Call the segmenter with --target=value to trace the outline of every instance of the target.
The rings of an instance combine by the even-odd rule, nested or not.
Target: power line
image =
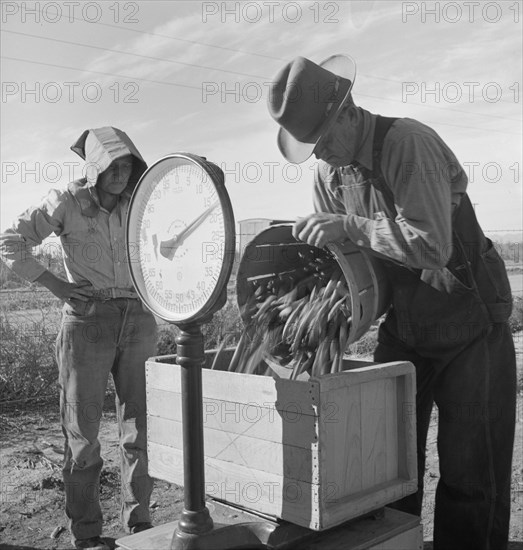
[[[80,69],[76,67],[70,67],[62,65],[48,63],[10,57],[1,55],[0,58],[14,61],[25,62],[40,65],[72,70],[76,71],[85,72],[129,79],[132,80],[137,80],[166,85],[195,89],[201,91],[201,87],[170,82],[165,81],[161,81],[144,78],[118,74],[84,69]]]
[[[491,132],[502,133],[510,135],[514,135],[521,136],[522,133],[503,131],[505,130],[487,129],[483,128],[460,125],[453,124],[436,121],[425,121],[429,124],[436,125],[441,125],[459,128],[471,129],[476,130],[482,130],[486,132]]]
[[[214,44],[210,44],[194,40],[185,39],[177,37],[135,29],[128,27],[123,27],[115,24],[105,23],[98,21],[90,21],[89,24],[95,24],[117,29],[120,30],[124,30],[141,34],[174,40],[183,42],[193,44],[239,53],[246,55],[256,56],[279,61],[288,61],[285,59],[281,58],[255,52],[248,51]],[[84,19],[72,16],[68,16],[69,21],[70,19],[86,23]],[[66,16],[57,14],[60,18],[64,18]]]
[[[1,55],[0,58],[14,61],[53,67],[77,71],[116,77],[153,83],[194,89],[201,91],[202,87],[172,82],[155,80],[142,77],[131,76],[79,68],[30,60]],[[478,130],[478,127],[474,127],[440,122],[430,122],[430,124],[437,124],[441,125],[461,128]],[[510,132],[500,130],[479,128],[481,130],[512,135],[521,135],[520,133]],[[371,97],[389,101],[400,101],[398,100],[375,96],[371,96],[363,94],[358,94],[367,97]],[[432,107],[430,106],[420,105],[415,104],[422,107]]]
[[[431,105],[427,105],[418,103],[409,104],[418,107],[429,108],[438,110],[442,110],[446,112],[453,112],[476,116],[500,119],[507,120],[512,122],[516,122],[516,120],[512,118],[496,115],[487,114],[481,113],[474,113],[458,109],[444,108]],[[366,97],[388,101],[399,102],[405,104],[405,102],[401,100],[366,94],[359,93],[355,90],[354,95],[359,96]]]
[[[207,66],[190,63],[169,59],[150,56],[129,52],[87,44],[83,44],[76,42],[49,37],[45,37],[17,31],[4,30],[3,32],[55,42],[89,48],[137,57],[145,59],[153,60],[177,64],[192,67],[203,69],[229,73],[242,76],[261,79],[266,79],[267,77],[214,67]]]
[[[240,53],[246,55],[255,56],[278,61],[288,62],[289,58],[283,58],[240,49],[223,46],[216,44],[211,44],[199,41],[180,38],[178,37],[136,29],[129,27],[123,27],[118,25],[96,21],[89,21],[89,24],[95,24],[126,31],[173,40],[218,49]],[[360,75],[369,78],[398,83],[403,83],[400,80],[360,73]],[[86,23],[85,19],[69,15],[67,18]],[[60,18],[65,18],[65,16],[57,13]]]
[[[240,53],[246,55],[261,57],[278,61],[288,62],[289,58],[283,58],[260,53],[213,44],[205,43],[200,41],[185,39],[168,35],[146,31],[129,27],[123,27],[115,24],[105,23],[98,21],[89,21],[90,25],[95,24],[141,34],[150,36],[154,36],[203,46],[218,49]],[[386,81],[402,83],[400,80],[360,73],[361,76]],[[68,19],[70,19],[86,23],[85,19],[68,15]],[[57,12],[57,16],[61,19],[66,17]]]
[[[140,54],[98,46],[42,36],[17,31],[3,30],[6,32],[23,36],[72,45],[121,54],[141,58],[182,65],[197,68],[221,72],[253,78],[262,79],[270,81],[270,77],[267,76],[257,75],[219,68],[214,66],[207,66],[152,56],[148,56]],[[469,116],[476,116],[506,120],[516,122],[512,118],[496,115],[481,113],[473,113],[465,110],[445,108],[435,106],[416,103],[415,106],[439,110],[445,110],[445,112],[453,112],[465,114]],[[377,99],[396,102],[405,103],[401,100],[366,94],[356,92],[356,95]],[[398,83],[403,81],[368,75],[361,75],[368,77]],[[468,126],[459,126],[457,127],[472,128]],[[518,132],[513,135],[520,135]],[[449,126],[458,126],[449,124]],[[144,33],[147,34],[155,34],[153,33]],[[497,132],[507,133],[502,131]]]
[[[188,43],[201,45],[207,47],[231,51],[248,55],[261,57],[273,60],[288,62],[289,58],[282,58],[265,54],[213,44],[205,43],[200,41],[185,39],[168,35],[135,29],[128,27],[122,27],[118,25],[107,23],[103,23],[99,21],[90,21],[89,24],[95,24],[128,31],[150,36],[155,36]],[[359,73],[362,77],[397,83],[404,83],[400,80],[377,76],[364,73]],[[500,118],[505,118],[511,120],[506,117],[476,113],[469,113],[465,111],[454,110],[457,112],[462,112],[467,114],[471,114],[475,116],[482,116]],[[68,15],[68,19],[71,19],[86,23],[85,19]],[[66,16],[56,13],[61,19]],[[16,32],[6,30],[3,32]],[[255,78],[270,78],[268,77],[257,77]],[[37,36],[28,34],[28,36]],[[221,70],[216,68],[214,70]]]

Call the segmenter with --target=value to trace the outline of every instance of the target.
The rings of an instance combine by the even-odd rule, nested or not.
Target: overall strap
[[[373,145],[373,151],[372,155],[373,159],[373,168],[372,172],[373,178],[372,184],[380,191],[392,210],[395,211],[394,198],[392,192],[384,180],[381,168],[381,157],[384,141],[387,133],[392,125],[399,118],[388,117],[384,117],[377,115],[375,126]]]
[[[374,162],[376,160],[380,161],[385,137],[388,131],[392,125],[398,118],[388,117],[384,117],[377,115],[375,127],[373,146],[373,166],[374,170],[379,170],[379,163],[375,167]]]

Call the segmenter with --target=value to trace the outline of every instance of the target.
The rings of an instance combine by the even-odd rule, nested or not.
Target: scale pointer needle
[[[158,260],[158,251],[157,253],[158,245],[158,239],[156,234],[154,234],[152,235],[152,239],[154,250],[154,252],[156,260]]]
[[[169,260],[173,259],[177,249],[182,245],[186,238],[194,232],[220,203],[217,201],[208,208],[188,225],[177,235],[176,235],[170,239],[160,242],[160,254]]]

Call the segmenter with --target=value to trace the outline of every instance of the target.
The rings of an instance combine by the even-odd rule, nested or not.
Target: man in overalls
[[[468,179],[453,153],[432,128],[409,118],[393,119],[381,117],[354,105],[351,94],[356,67],[349,56],[335,55],[318,65],[300,56],[285,66],[274,79],[268,103],[270,114],[280,125],[278,145],[286,160],[299,164],[314,154],[320,160],[315,167],[314,204],[316,213],[296,221],[293,236],[315,247],[348,239],[384,261],[393,289],[392,306],[380,328],[374,357],[377,362],[410,361],[416,366],[417,392],[418,492],[396,503],[396,507],[412,514],[421,515],[427,432],[434,401],[438,407],[438,446],[440,477],[435,498],[434,550],[502,550],[507,547],[509,527],[511,467],[515,417],[516,374],[514,345],[507,321],[511,311],[511,292],[503,262],[480,228],[466,190]]]
[[[147,166],[131,139],[118,128],[104,127],[84,131],[71,149],[86,161],[86,177],[69,183],[66,189],[51,190],[39,205],[29,208],[0,237],[0,252],[5,262],[20,276],[43,285],[64,302],[61,327],[56,345],[60,387],[60,407],[62,428],[65,438],[65,456],[63,470],[65,493],[65,509],[74,545],[77,549],[110,550],[102,538],[102,514],[99,497],[100,475],[103,463],[98,435],[108,377],[112,373],[116,394],[121,474],[121,521],[127,531],[134,533],[151,527],[149,505],[153,484],[147,470],[145,384],[145,362],[156,350],[156,323],[153,315],[143,307],[133,287],[126,258],[125,225],[130,195]],[[53,233],[60,238],[68,281],[58,278],[37,261],[31,250]]]

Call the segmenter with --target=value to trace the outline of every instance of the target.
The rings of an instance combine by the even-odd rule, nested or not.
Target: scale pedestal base
[[[244,550],[249,549],[256,550],[292,548],[293,544],[303,543],[305,539],[313,537],[317,533],[289,524],[283,526],[267,521],[232,524],[215,524],[214,528],[206,534],[195,536],[186,534],[176,530],[167,534],[171,545],[166,547],[175,550]],[[169,525],[177,526],[175,522]],[[140,544],[141,549],[145,548]]]
[[[252,550],[258,549],[273,550],[358,550],[419,550],[423,549],[422,529],[419,518],[396,510],[385,508],[385,513],[372,517],[359,518],[325,531],[314,531],[285,522],[278,523],[265,520],[254,514],[249,514],[249,521],[242,523],[218,524],[205,535],[193,536],[184,534],[180,537],[172,537],[177,530],[178,522],[173,522],[133,535],[126,536],[116,541],[117,548],[123,550]]]

